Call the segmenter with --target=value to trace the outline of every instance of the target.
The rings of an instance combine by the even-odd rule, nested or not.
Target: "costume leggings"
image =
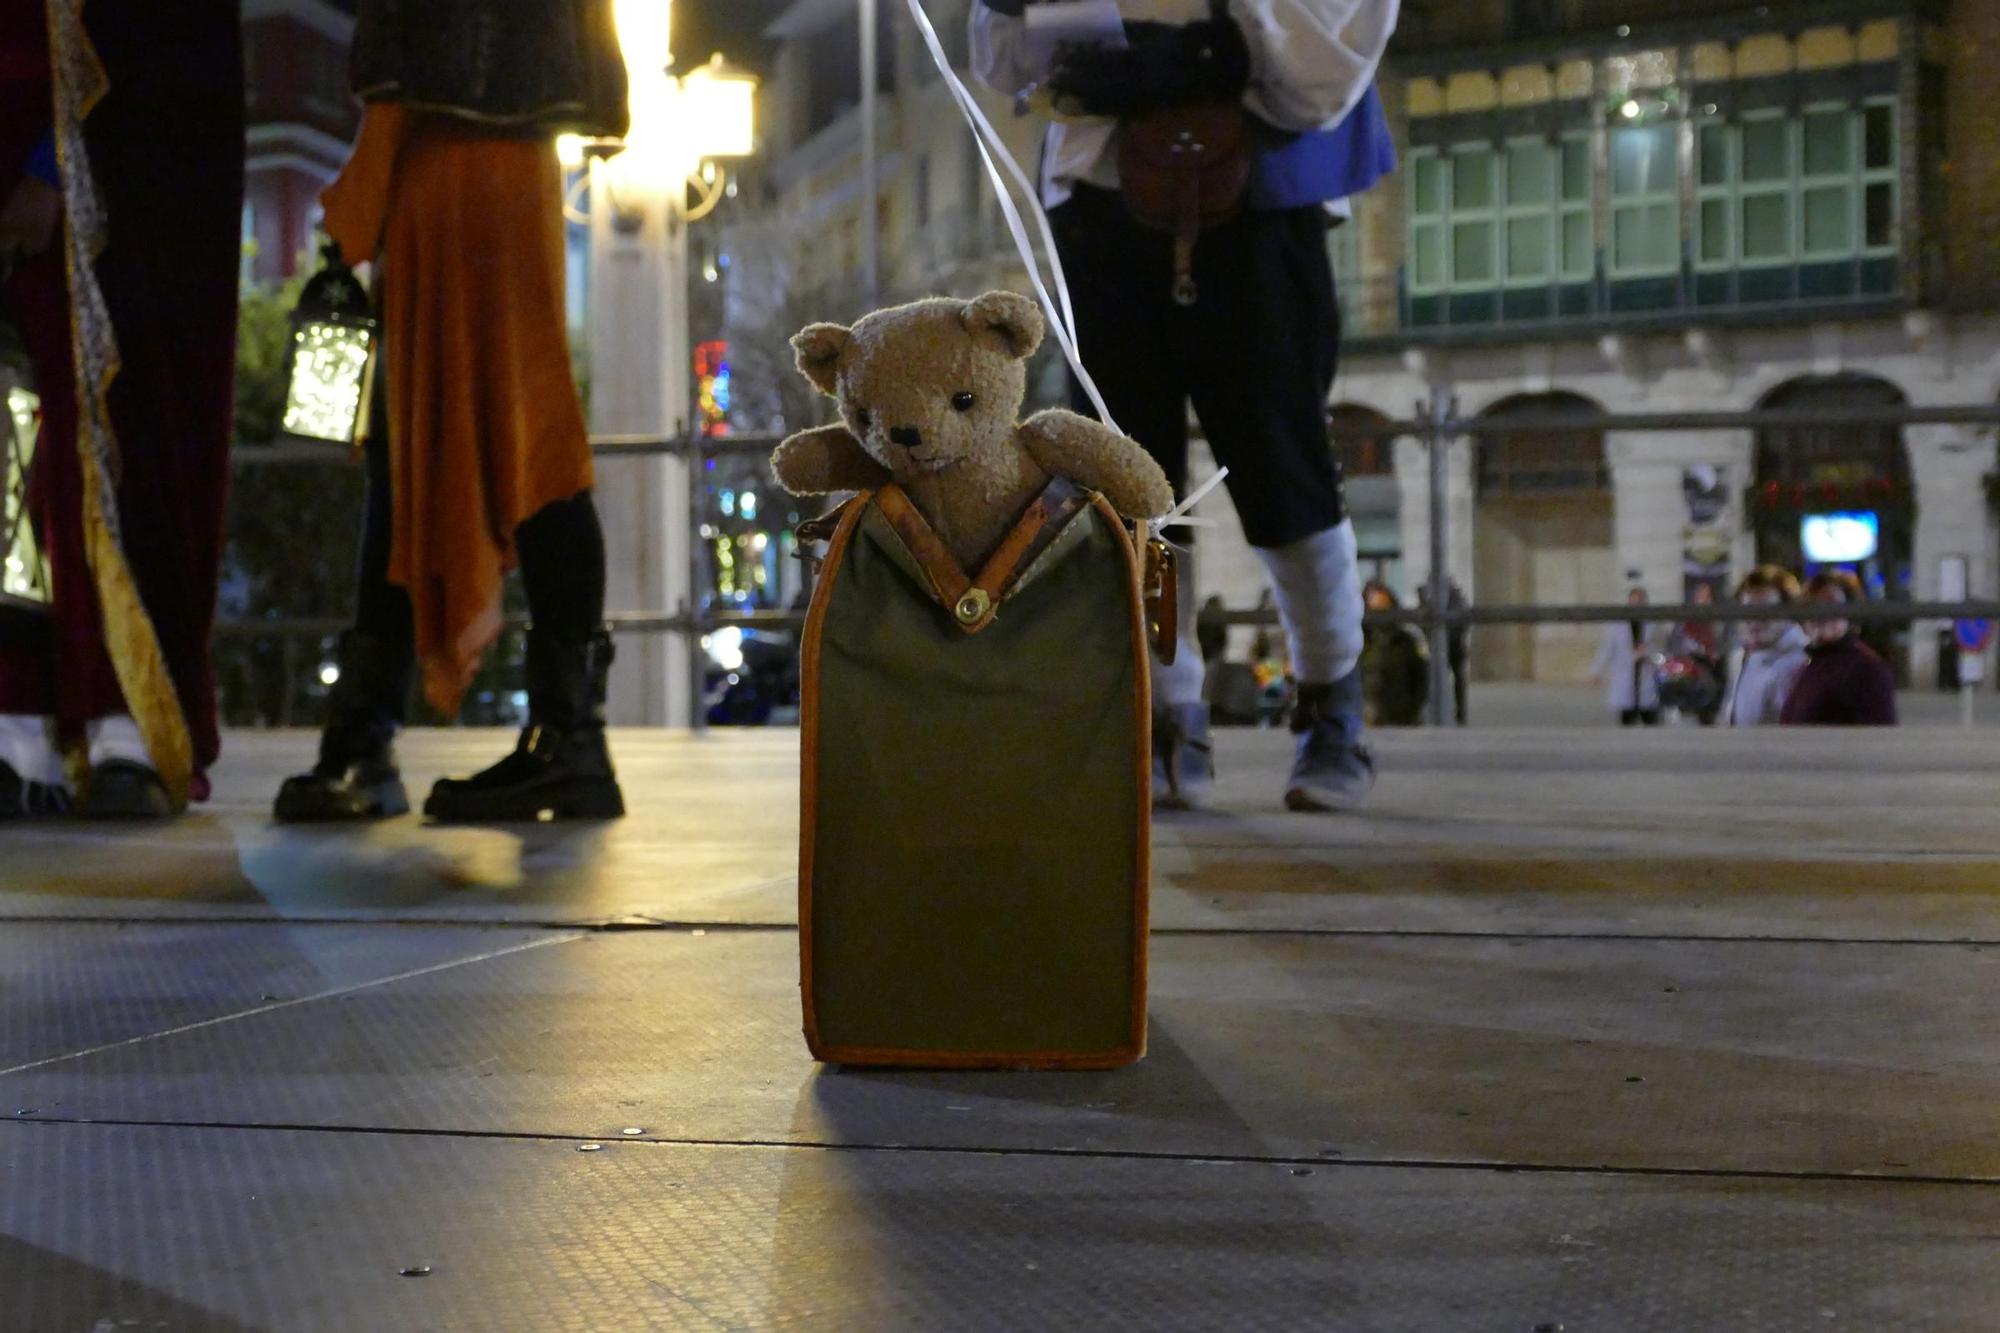
[[[516,529],[515,542],[530,612],[537,630],[564,642],[580,642],[596,630],[603,620],[606,577],[604,538],[591,491],[545,505]],[[391,582],[387,575],[392,535],[393,498],[386,428],[372,432],[366,450],[368,479],[359,562],[355,627],[385,640],[414,646],[413,605],[405,588]]]

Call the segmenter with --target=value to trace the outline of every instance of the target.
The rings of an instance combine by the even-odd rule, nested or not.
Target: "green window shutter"
[[[1552,231],[1550,217],[1545,213],[1538,216],[1512,217],[1507,224],[1507,262],[1506,277],[1511,281],[1546,280],[1550,275]]]
[[[1441,224],[1431,223],[1412,227],[1412,281],[1415,288],[1422,291],[1442,290],[1447,280],[1444,256],[1443,228]]]
[[[1741,180],[1746,183],[1789,181],[1791,174],[1791,123],[1782,117],[1770,116],[1746,121],[1741,128]]]
[[[1595,261],[1592,220],[1589,210],[1572,210],[1564,212],[1562,220],[1562,276],[1567,279],[1588,279],[1593,273]]]
[[[1490,220],[1460,222],[1455,220],[1452,226],[1451,277],[1453,287],[1479,287],[1490,285],[1495,278],[1494,267],[1495,228]]]
[[[1676,272],[1680,262],[1678,158],[1674,123],[1620,127],[1610,131],[1611,187],[1611,272],[1614,277],[1652,276]]]
[[[1478,210],[1492,207],[1494,203],[1495,155],[1487,149],[1455,150],[1452,160],[1452,207],[1455,212]]]
[[[1790,221],[1791,203],[1786,193],[1764,193],[1746,196],[1741,200],[1742,222],[1742,258],[1748,262],[1788,260],[1791,255]]]

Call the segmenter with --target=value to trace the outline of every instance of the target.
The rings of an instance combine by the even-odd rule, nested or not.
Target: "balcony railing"
[[[1403,272],[1349,281],[1340,288],[1346,335],[1357,350],[1379,350],[1385,346],[1542,332],[1569,333],[1620,327],[1675,326],[1696,322],[1763,322],[1898,307],[1902,301],[1900,264],[1894,257],[1859,256],[1845,260],[1722,269],[1687,269],[1659,276],[1614,278],[1600,272],[1593,278],[1461,291],[1419,292],[1411,289]]]
[[[1439,396],[1413,418],[1333,429],[1329,437],[1337,442],[1412,437],[1424,447],[1429,463],[1429,605],[1372,615],[1370,619],[1411,624],[1423,630],[1431,648],[1431,719],[1441,723],[1446,697],[1447,635],[1455,628],[1471,625],[1685,620],[1804,619],[1813,616],[1808,607],[1743,607],[1724,605],[1491,605],[1443,610],[1447,601],[1444,579],[1450,509],[1444,502],[1447,446],[1456,439],[1535,430],[1642,432],[1772,430],[1781,442],[1796,438],[1796,427],[1954,425],[1990,429],[2000,425],[2000,404],[1918,407],[1887,404],[1819,412],[1778,409],[1516,416],[1500,419],[1461,416],[1452,400]],[[344,626],[340,619],[272,619],[218,624],[217,639],[244,648],[260,642],[281,656],[282,702],[264,718],[285,725],[310,717],[311,674],[327,641]],[[727,611],[706,607],[615,612],[607,618],[618,633],[678,635],[701,677],[701,638],[727,626],[781,636],[798,628],[802,617],[785,611]],[[774,437],[739,436],[719,440],[631,436],[594,439],[599,455],[677,455],[693,463],[722,454],[763,455],[776,442]],[[2000,618],[2000,603],[1986,598],[1954,602],[1890,600],[1845,607],[1842,615],[1857,622],[1902,624],[1970,617]],[[342,457],[337,450],[255,447],[238,450],[239,463],[326,464]],[[1227,623],[1275,623],[1275,612],[1229,612]],[[695,587],[707,586],[700,542],[690,552]]]

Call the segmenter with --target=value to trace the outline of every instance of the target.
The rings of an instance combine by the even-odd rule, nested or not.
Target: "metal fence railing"
[[[1408,418],[1329,430],[1330,442],[1414,439],[1427,453],[1429,537],[1427,605],[1370,613],[1370,623],[1400,623],[1420,628],[1429,645],[1431,722],[1442,722],[1448,693],[1448,635],[1460,627],[1506,624],[1792,620],[1822,619],[1825,613],[1803,605],[1747,607],[1729,604],[1614,604],[1446,606],[1450,515],[1447,502],[1449,446],[1457,440],[1549,431],[1580,433],[1767,431],[1780,448],[1787,447],[1798,429],[1891,428],[1938,425],[2000,427],[2000,404],[1854,406],[1831,410],[1668,411],[1612,413],[1510,413],[1501,417],[1462,416],[1454,399],[1439,393]],[[704,545],[693,537],[706,519],[704,487],[690,485],[690,548],[685,554],[692,596],[688,606],[615,612],[607,617],[615,632],[682,635],[688,654],[694,726],[702,726],[702,637],[724,627],[779,631],[798,628],[804,617],[777,611],[724,612],[703,609],[698,591],[708,585]],[[766,454],[783,438],[772,434],[718,437],[623,435],[594,437],[593,450],[600,457],[672,456],[686,460],[689,478],[700,479],[710,458]],[[1955,601],[1872,601],[1842,607],[1842,618],[1867,623],[2000,617],[2000,599]],[[345,627],[336,619],[297,618],[226,622],[217,627],[218,635],[326,637]],[[311,446],[241,446],[234,457],[240,466],[321,465],[342,460],[340,450]],[[1274,610],[1225,612],[1223,624],[1275,625]]]

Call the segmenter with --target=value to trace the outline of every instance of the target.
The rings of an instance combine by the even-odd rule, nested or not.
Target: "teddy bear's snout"
[[[914,449],[922,444],[922,437],[920,429],[912,426],[897,426],[890,429],[888,433],[891,443],[906,448]]]

